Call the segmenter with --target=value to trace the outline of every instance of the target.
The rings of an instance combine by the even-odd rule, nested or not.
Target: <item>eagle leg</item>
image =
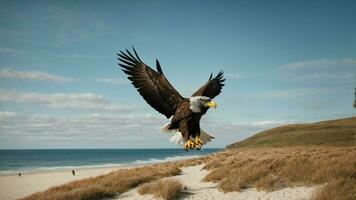
[[[196,136],[195,139],[194,143],[195,149],[200,150],[203,144],[200,138],[198,137],[200,136]]]
[[[184,145],[184,150],[187,151],[190,149],[193,149],[195,145],[194,142],[192,142],[189,138],[186,143]]]

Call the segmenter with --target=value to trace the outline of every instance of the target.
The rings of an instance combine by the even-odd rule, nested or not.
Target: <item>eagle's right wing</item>
[[[135,49],[133,48],[135,55],[134,57],[126,48],[126,53],[121,51],[117,54],[120,61],[122,61],[118,64],[122,67],[122,71],[128,75],[128,78],[137,89],[146,102],[156,110],[164,115],[169,118],[174,114],[176,109],[183,99],[183,98],[169,82],[164,75],[161,68],[158,60],[156,60],[156,64],[157,72],[142,62],[137,53]]]

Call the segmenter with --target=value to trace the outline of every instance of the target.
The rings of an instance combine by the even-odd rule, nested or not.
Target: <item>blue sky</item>
[[[135,46],[142,60],[153,68],[157,57],[167,77],[182,95],[188,96],[204,83],[212,72],[224,71],[227,79],[223,92],[216,98],[218,109],[209,111],[201,121],[203,129],[217,138],[206,147],[222,147],[252,135],[260,130],[289,123],[313,122],[321,120],[355,116],[352,106],[356,72],[356,27],[354,23],[356,6],[355,1],[336,1],[332,2],[318,1],[0,1],[0,148],[176,148],[158,128],[168,121],[145,103],[117,66],[116,53],[120,50]]]

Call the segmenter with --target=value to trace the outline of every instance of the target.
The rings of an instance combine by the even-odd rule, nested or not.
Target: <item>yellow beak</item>
[[[217,108],[217,104],[213,101],[211,101],[205,104],[206,108],[207,107],[216,109]]]

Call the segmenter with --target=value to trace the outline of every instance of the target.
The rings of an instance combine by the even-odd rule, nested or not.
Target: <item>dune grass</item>
[[[218,189],[224,192],[240,191],[244,189],[253,187],[260,190],[271,191],[289,187],[307,185],[325,185],[313,197],[318,200],[325,199],[356,199],[356,147],[292,147],[288,148],[251,148],[231,150],[220,154],[206,163],[204,168],[212,171],[202,180],[208,182],[218,182]],[[346,198],[336,198],[342,194]]]
[[[142,195],[147,194],[151,194],[155,196],[157,198],[161,198],[165,200],[170,200],[178,198],[181,193],[183,186],[178,180],[170,179],[166,179],[164,180],[160,180],[144,184],[138,188],[138,193]]]
[[[89,178],[71,182],[60,186],[52,187],[42,192],[35,193],[22,199],[23,200],[96,200],[114,197],[133,188],[145,183],[164,177],[172,176],[180,174],[181,170],[177,166],[170,164],[161,164],[157,165],[128,169],[123,169],[112,172],[108,174],[92,178]]]
[[[334,179],[327,183],[322,189],[317,191],[314,195],[313,199],[316,200],[352,200],[356,199],[356,183],[355,179],[350,178],[344,179],[339,178],[341,179]]]

